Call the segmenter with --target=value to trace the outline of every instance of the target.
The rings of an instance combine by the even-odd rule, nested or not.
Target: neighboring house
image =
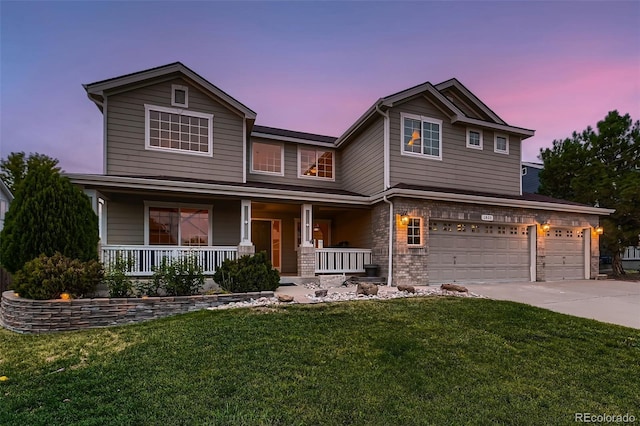
[[[543,164],[537,163],[526,162],[522,162],[522,189],[523,193],[537,193],[540,184],[539,177],[539,173],[543,168]]]
[[[522,188],[523,192],[533,193],[537,193],[540,183],[539,178],[539,174],[545,165],[538,163],[522,162]],[[631,246],[626,248],[622,254],[622,264],[625,269],[640,269],[640,247],[635,247]],[[606,264],[611,264],[611,255],[601,256],[601,260]]]
[[[374,263],[393,284],[486,281],[524,281],[590,278],[598,274],[598,217],[612,211],[521,192],[521,144],[535,132],[508,124],[455,78],[435,85],[428,82],[379,99],[338,138],[256,125],[255,112],[179,62],[167,65],[85,85],[86,92],[104,116],[104,175],[76,174],[69,176],[91,196],[99,217],[103,259],[108,262],[118,253],[128,253],[135,261],[134,275],[147,276],[162,257],[188,252],[198,256],[207,273],[212,273],[224,259],[265,250],[282,274],[307,278],[322,273],[362,273],[365,264]]]
[[[13,196],[9,189],[1,179],[0,182],[0,231],[3,229],[5,216],[10,204],[13,200]]]

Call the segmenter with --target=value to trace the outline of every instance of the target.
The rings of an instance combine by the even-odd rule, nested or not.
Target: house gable
[[[255,119],[255,113],[180,63],[177,63],[125,76],[84,85],[89,96],[104,113],[104,139],[105,173],[113,175],[149,175],[166,174],[178,177],[197,178],[235,182],[244,182],[246,178],[244,163],[246,152],[245,139]]]

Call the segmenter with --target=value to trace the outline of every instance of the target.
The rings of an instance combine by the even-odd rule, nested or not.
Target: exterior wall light
[[[63,300],[69,300],[71,299],[71,295],[70,294],[65,292],[60,295],[60,298]]]
[[[595,229],[596,234],[601,235],[603,234],[604,230],[602,226],[597,226]]]
[[[548,232],[550,229],[550,224],[547,222],[546,222],[542,224],[542,229],[544,232]]]
[[[407,210],[402,212],[400,212],[400,224],[404,226],[408,225],[409,221],[409,218]]]

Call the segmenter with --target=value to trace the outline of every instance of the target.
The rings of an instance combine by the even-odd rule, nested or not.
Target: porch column
[[[548,232],[543,230],[541,225],[536,225],[536,281],[542,282],[546,281],[546,275],[545,271],[546,265],[546,239],[547,241],[546,233]]]
[[[298,250],[298,274],[302,277],[315,277],[315,248],[313,244],[312,224],[313,222],[312,204],[303,204],[301,208],[301,244]]]
[[[241,200],[241,240],[238,246],[238,258],[246,255],[253,255],[255,252],[255,247],[251,240],[251,200]]]

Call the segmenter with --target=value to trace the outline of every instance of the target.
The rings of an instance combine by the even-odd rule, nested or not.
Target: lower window
[[[422,245],[421,237],[422,233],[422,218],[410,217],[407,227],[407,244],[410,246],[418,246]]]
[[[210,209],[202,208],[172,207],[148,207],[148,244],[153,245],[207,246],[210,242],[210,223],[211,213]]]

